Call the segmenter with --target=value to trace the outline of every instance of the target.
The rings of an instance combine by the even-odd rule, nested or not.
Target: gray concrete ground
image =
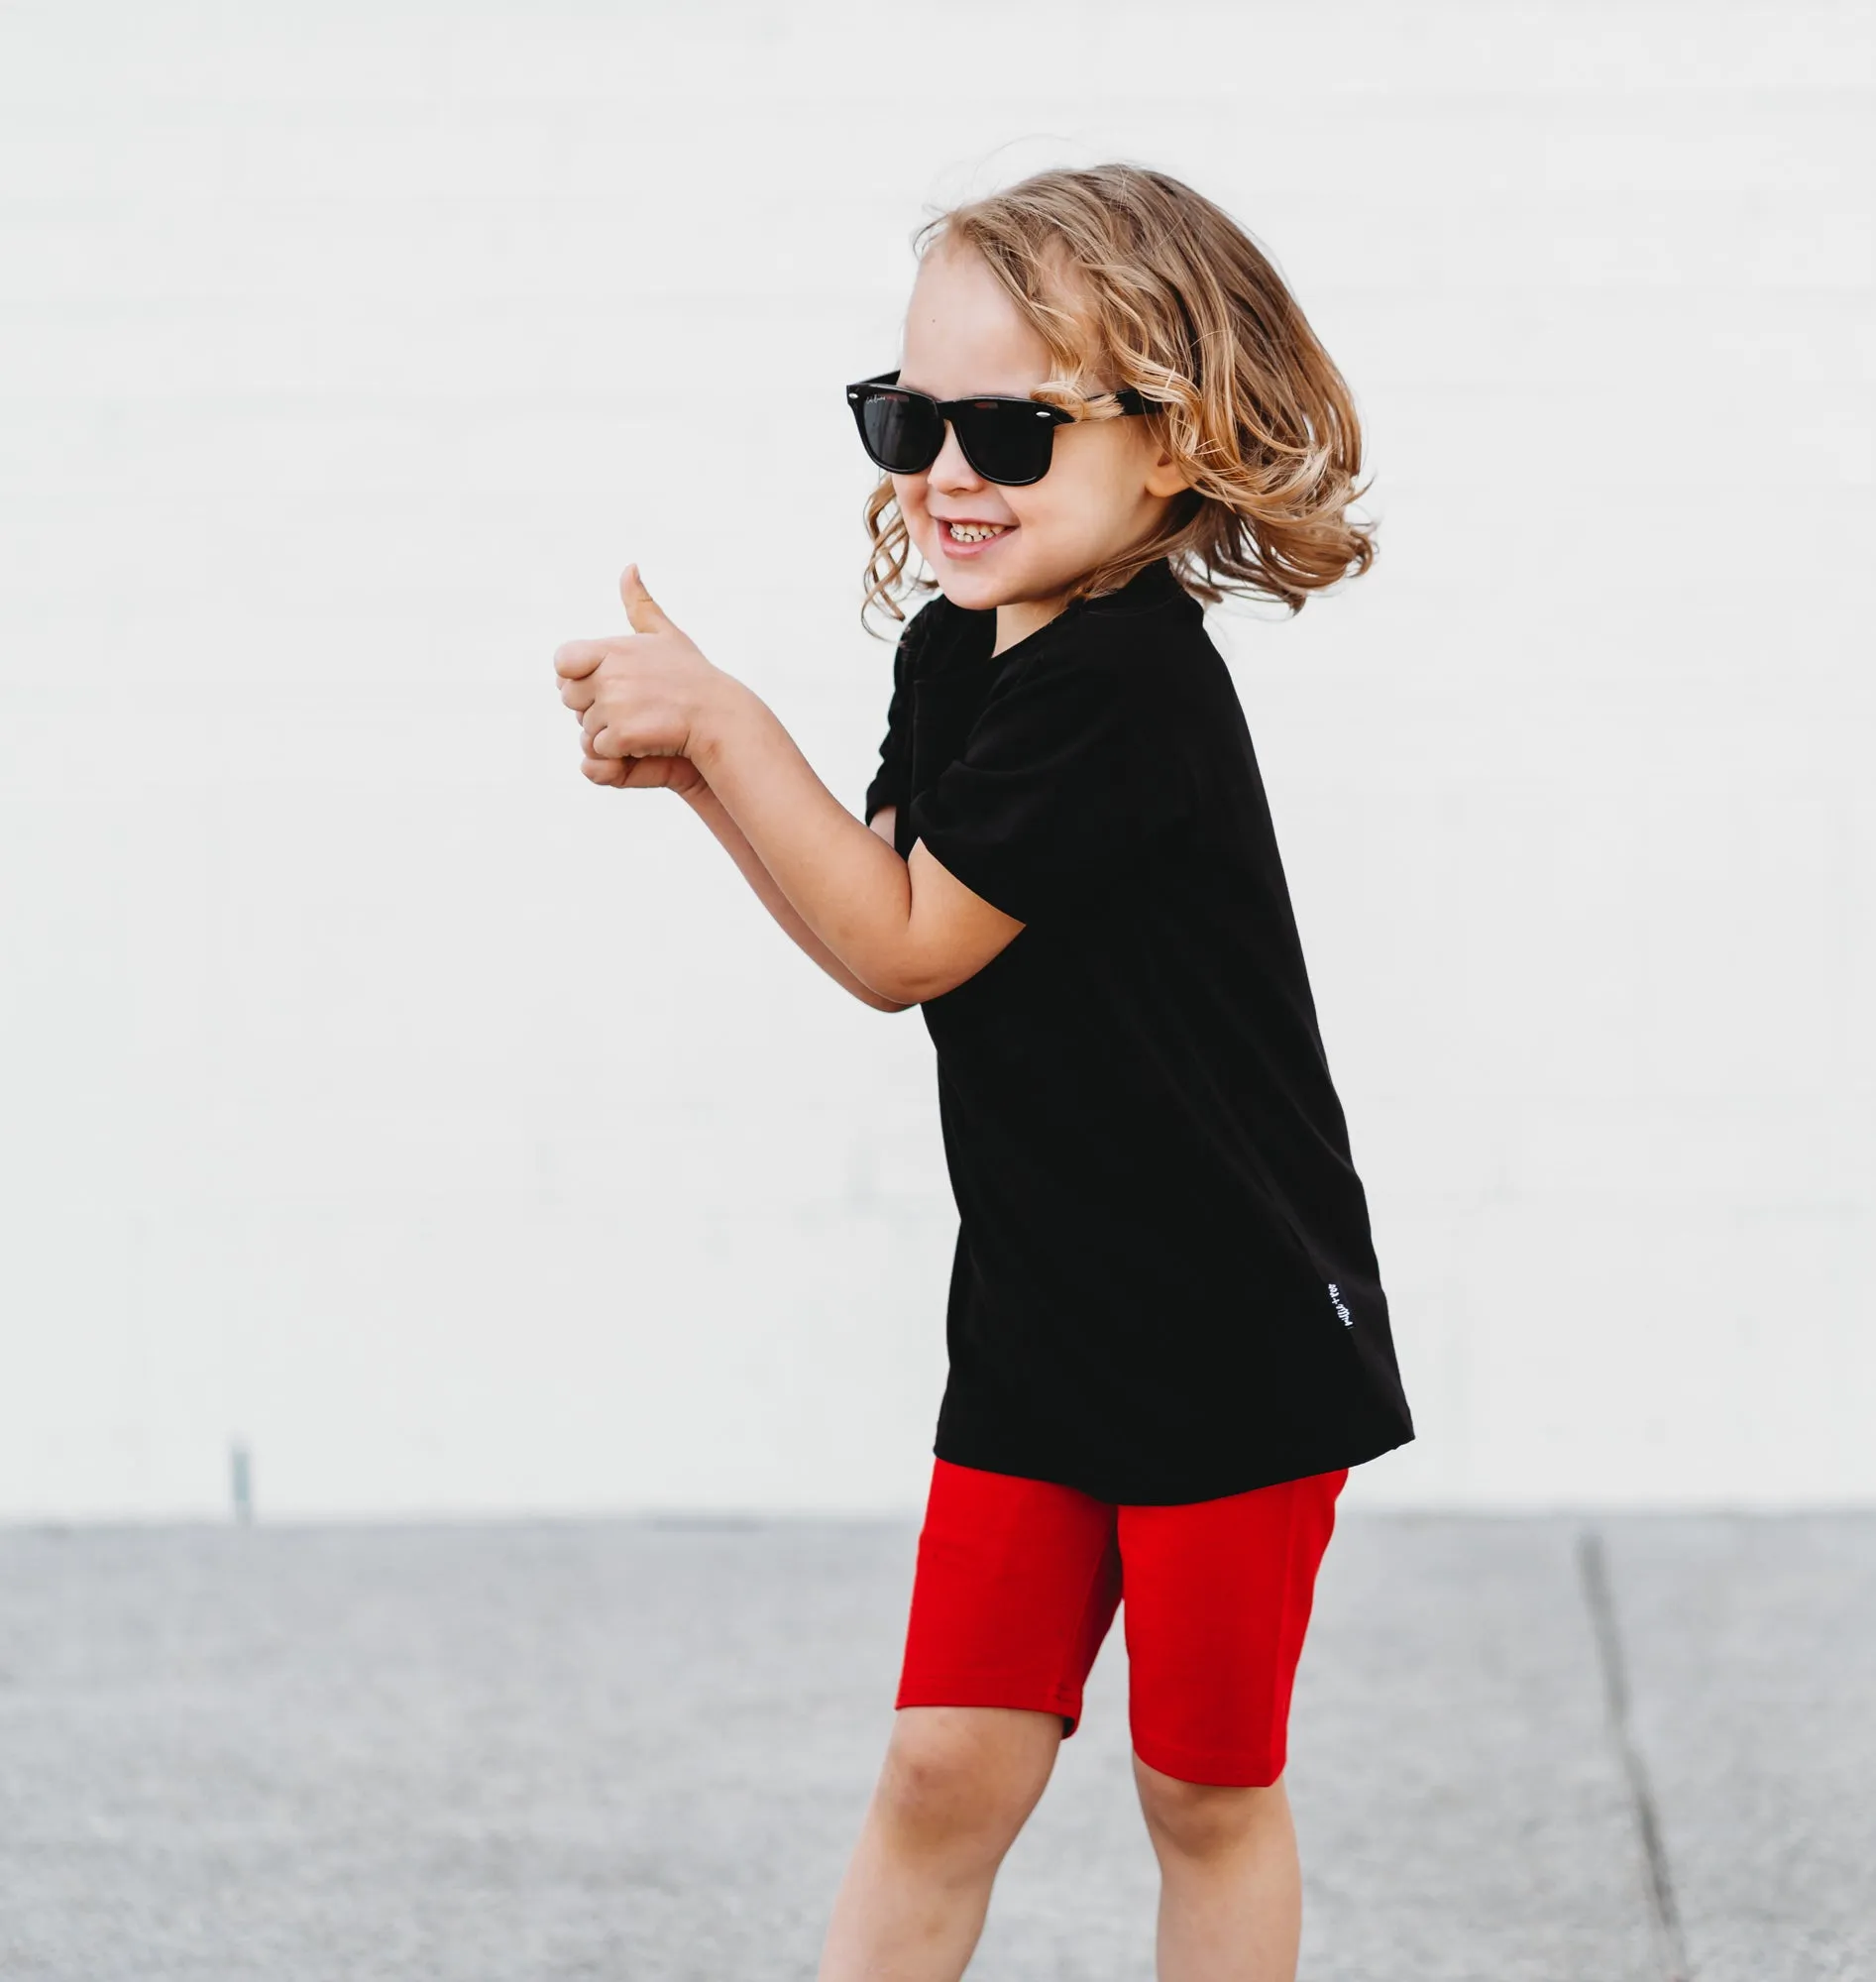
[[[427,1982],[785,1982],[813,1976],[828,1912],[886,1740],[916,1542],[914,1523],[644,1520],[457,1526],[0,1529],[0,1974],[9,1982],[341,1982],[421,1976]],[[1323,1570],[1293,1709],[1289,1781],[1306,1874],[1303,1976],[1314,1982],[1832,1982],[1876,1973],[1876,1516],[1521,1519],[1388,1515],[1345,1509]],[[1125,1649],[1117,1619],[1044,1801],[1003,1867],[971,1975],[1005,1982],[1147,1982],[1158,1882],[1127,1761]]]

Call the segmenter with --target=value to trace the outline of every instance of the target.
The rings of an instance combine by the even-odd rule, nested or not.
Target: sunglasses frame
[[[874,465],[887,474],[914,474],[927,472],[942,450],[944,427],[954,432],[967,462],[982,479],[998,486],[1030,486],[1044,479],[1052,464],[1052,440],[1054,427],[1077,422],[1079,416],[1059,407],[1021,395],[979,394],[947,401],[897,384],[900,367],[846,386],[847,399],[865,452]],[[973,455],[957,415],[1004,405],[1027,408],[1035,414],[1048,436],[1043,466],[1036,475],[1017,478],[990,475]],[[868,401],[889,391],[923,402],[934,410],[939,422],[939,443],[920,469],[892,468],[876,457],[866,434],[865,412]],[[1144,414],[1154,408],[1135,387],[1123,387],[1111,393],[1094,395],[1096,399],[1112,398],[1118,401],[1124,414]]]

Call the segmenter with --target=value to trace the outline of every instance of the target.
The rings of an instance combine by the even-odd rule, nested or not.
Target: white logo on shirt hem
[[[1343,1300],[1337,1282],[1329,1281],[1327,1285],[1329,1295],[1337,1313],[1345,1326],[1352,1326],[1352,1316],[1349,1308]]]

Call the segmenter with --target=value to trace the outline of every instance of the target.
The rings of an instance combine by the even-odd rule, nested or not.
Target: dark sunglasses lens
[[[1048,468],[1052,449],[1053,422],[1034,404],[991,401],[958,410],[957,430],[963,450],[978,473],[992,482],[1015,485],[1041,480]]]
[[[861,405],[862,432],[868,452],[877,464],[894,473],[917,473],[930,465],[942,445],[942,424],[929,400],[890,392],[872,392]]]

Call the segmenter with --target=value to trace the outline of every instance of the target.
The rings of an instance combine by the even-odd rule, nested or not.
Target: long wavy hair
[[[1367,571],[1375,559],[1374,525],[1346,513],[1360,496],[1361,429],[1349,388],[1275,269],[1248,234],[1217,205],[1166,173],[1120,163],[1045,171],[928,218],[911,237],[919,259],[937,245],[966,245],[979,253],[1049,350],[1053,374],[1034,394],[1081,417],[1118,416],[1112,400],[1090,406],[1087,394],[1131,385],[1154,404],[1149,429],[1187,477],[1152,539],[1085,572],[1066,590],[1067,601],[1115,590],[1162,556],[1186,591],[1210,606],[1233,594],[1281,601],[1294,615],[1311,593]],[[907,578],[912,543],[889,477],[882,476],[863,509],[871,547],[861,618],[876,605],[903,621],[902,595],[937,590],[934,578]]]

